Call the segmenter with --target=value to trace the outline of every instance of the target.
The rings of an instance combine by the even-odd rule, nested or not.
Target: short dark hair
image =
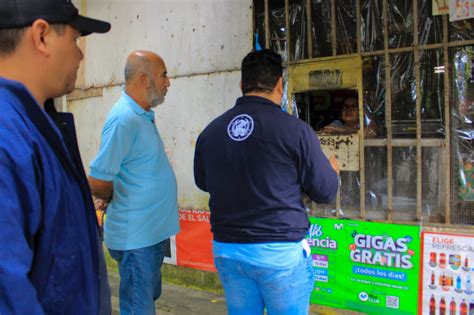
[[[251,52],[242,60],[241,71],[242,92],[244,94],[252,92],[264,92],[271,93],[283,73],[282,64],[282,57],[277,53],[269,49],[265,49],[263,50],[255,51]]]
[[[8,55],[14,52],[18,44],[25,32],[28,27],[20,27],[22,28],[0,29],[0,55]],[[64,35],[65,31],[65,24],[56,23],[54,24],[50,24],[55,31],[60,36]]]
[[[7,55],[13,52],[16,48],[24,33],[25,33],[26,27],[21,27],[23,28],[0,29],[0,56],[3,55]]]

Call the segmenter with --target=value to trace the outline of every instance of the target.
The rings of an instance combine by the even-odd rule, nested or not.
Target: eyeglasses
[[[352,104],[354,105],[347,105],[343,107],[343,110],[346,111],[357,111],[358,109],[358,105],[356,104]]]

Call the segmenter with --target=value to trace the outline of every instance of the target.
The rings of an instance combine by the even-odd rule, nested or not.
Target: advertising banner
[[[451,22],[466,19],[474,18],[474,0],[449,0],[449,21]]]
[[[348,220],[341,220],[322,218],[310,218],[311,225],[307,240],[312,249],[313,263],[316,274],[315,286],[311,296],[311,303],[337,308],[357,311],[369,314],[417,314],[418,308],[420,256],[420,227]]]
[[[445,314],[454,315],[474,315],[474,297],[472,285],[474,274],[474,236],[424,232],[422,235],[422,249],[423,253],[422,260],[422,273],[420,286],[422,291],[420,298],[420,307],[419,314],[428,315],[441,315]]]
[[[176,236],[176,247],[177,265],[206,271],[216,271],[214,264],[212,252],[212,234],[210,230],[210,212],[202,210],[179,209],[180,231]]]
[[[432,15],[436,15],[449,14],[449,11],[448,0],[432,0]]]

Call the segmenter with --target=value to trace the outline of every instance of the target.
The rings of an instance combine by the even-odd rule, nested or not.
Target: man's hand
[[[94,198],[94,202],[95,210],[100,210],[105,211],[108,205],[108,202],[102,199],[98,198]]]
[[[330,163],[332,167],[336,172],[339,176],[340,171],[340,167],[337,161],[336,155],[333,155],[329,160]]]
[[[94,204],[97,220],[99,226],[102,232],[103,230],[104,223],[105,221],[106,213],[106,209],[109,203],[102,199],[94,197]]]

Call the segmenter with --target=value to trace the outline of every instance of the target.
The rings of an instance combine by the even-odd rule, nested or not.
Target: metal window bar
[[[355,13],[356,19],[356,45],[357,53],[360,54],[362,49],[362,46],[360,33],[361,21],[361,17],[360,13],[361,9],[360,0],[356,0],[356,15]]]
[[[445,224],[451,224],[451,199],[450,194],[451,190],[450,177],[450,162],[451,150],[450,141],[451,137],[450,126],[450,81],[450,75],[444,75],[444,92],[445,96],[444,100],[445,120],[444,118],[445,130],[445,149],[446,147],[444,160],[446,164],[444,168],[445,170],[445,190],[444,194],[445,204]],[[448,18],[445,14],[442,19],[443,23],[443,46],[445,74],[448,74],[450,73],[448,35]]]
[[[463,42],[460,41],[444,43],[433,44],[423,45],[418,46],[418,50],[428,50],[444,48],[457,47],[465,46],[474,45],[474,40],[467,40]],[[388,49],[389,54],[401,53],[406,52],[410,52],[414,51],[414,47],[403,47],[401,48],[392,48]],[[386,51],[382,50],[376,50],[378,51],[360,52],[362,57],[367,57],[371,56],[384,55]]]
[[[311,4],[311,0],[306,0],[306,11],[307,16],[306,27],[306,32],[308,47],[308,59],[311,59],[313,56],[313,47],[312,28],[312,15]]]
[[[287,43],[286,45],[287,61],[290,61],[291,59],[291,40],[290,23],[289,4],[289,0],[285,0],[285,21],[286,37]]]
[[[332,52],[332,56],[336,56],[337,54],[337,45],[336,16],[336,0],[331,0],[331,40]]]
[[[360,166],[359,174],[360,180],[360,215],[361,219],[366,219],[366,212],[365,175],[365,145],[364,124],[361,124],[362,128],[360,135],[359,144]],[[360,10],[360,0],[356,0],[356,39],[356,45],[357,53],[360,54],[362,45],[361,43],[360,28],[361,23]],[[359,107],[359,121],[362,122],[364,121],[364,110],[363,105]],[[359,90],[358,96],[359,100],[359,104],[363,104],[363,94]],[[358,80],[359,82],[363,82],[362,75],[362,68],[359,74],[360,76]]]
[[[420,65],[420,54],[418,44],[419,37],[418,36],[418,0],[413,0],[414,23],[413,30],[414,36],[413,40],[414,50],[414,67],[415,73],[416,95],[416,110],[415,108],[416,116],[416,174],[417,182],[416,189],[417,193],[416,202],[416,220],[421,222],[422,216],[422,152],[421,139],[422,135],[421,128],[422,128],[421,121],[421,98]]]
[[[360,199],[360,219],[366,219],[366,212],[365,195],[366,197],[365,190],[366,192],[365,185],[365,140],[364,123],[360,123],[359,140],[359,166],[360,190],[359,192],[360,196],[359,201]],[[359,122],[364,122],[364,105],[359,106]],[[358,100],[359,104],[363,104],[363,93],[360,91],[358,91]],[[358,82],[362,82],[362,69],[359,74]]]
[[[388,38],[388,5],[387,1],[383,1],[383,19],[384,39],[385,81],[386,89],[385,102],[386,106],[385,111],[385,117],[387,133],[387,204],[387,220],[392,223],[393,219],[393,186],[392,182],[393,176],[393,164],[392,157],[393,159],[392,140],[392,109],[391,94],[392,96],[391,87],[391,67],[390,58],[388,50],[389,45]],[[360,15],[360,12],[356,13]]]
[[[269,9],[269,0],[264,0],[264,16],[265,34],[265,48],[270,48],[270,21],[269,14],[270,16]]]

